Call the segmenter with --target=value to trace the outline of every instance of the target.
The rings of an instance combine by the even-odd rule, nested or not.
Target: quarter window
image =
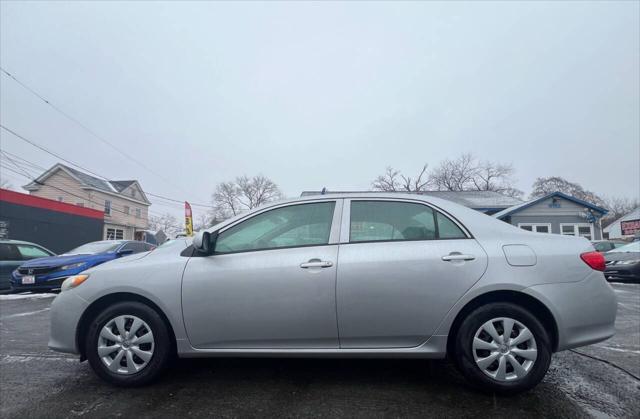
[[[350,235],[350,242],[393,241],[420,240],[431,240],[439,238],[462,238],[466,237],[457,225],[443,215],[436,212],[426,205],[416,203],[385,201],[352,201],[351,206]],[[438,234],[440,227],[442,232]]]
[[[449,218],[438,212],[437,211],[436,216],[438,224],[438,231],[440,239],[455,239],[466,238],[466,236],[462,230],[451,220]]]
[[[268,211],[257,215],[219,234],[215,249],[216,253],[224,253],[245,251],[328,244],[334,210],[335,202],[322,202],[287,206]]]

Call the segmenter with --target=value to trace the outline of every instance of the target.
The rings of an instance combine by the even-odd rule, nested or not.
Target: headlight
[[[617,264],[622,265],[630,265],[640,263],[640,259],[636,259],[634,260],[630,260],[618,261]]]
[[[89,274],[82,274],[80,275],[75,275],[68,278],[63,282],[61,287],[61,291],[66,291],[76,287],[80,285],[89,278]]]
[[[65,270],[78,268],[83,266],[86,265],[86,262],[78,262],[80,263],[75,263],[67,265],[62,266],[58,269],[61,270]]]

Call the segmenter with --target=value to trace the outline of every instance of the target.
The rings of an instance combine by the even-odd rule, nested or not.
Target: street
[[[74,357],[49,351],[47,347],[50,307],[53,294],[0,295],[0,417],[180,417],[298,417],[303,416],[336,417],[500,416],[515,415],[522,417],[632,417],[640,411],[640,382],[631,375],[640,376],[640,284],[613,284],[618,300],[617,335],[612,339],[577,351],[609,362],[593,359],[571,351],[555,354],[549,372],[543,382],[532,391],[515,397],[496,397],[480,393],[469,387],[451,364],[444,361],[411,360],[289,359],[215,359],[177,360],[159,382],[140,389],[119,389],[106,384],[94,375],[86,362],[81,363]]]

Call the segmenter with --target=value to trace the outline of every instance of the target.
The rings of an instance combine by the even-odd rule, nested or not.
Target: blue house
[[[493,214],[493,216],[513,225],[526,230],[536,232],[578,236],[584,237],[590,240],[598,240],[602,239],[601,217],[609,212],[604,208],[560,192],[554,192],[539,198],[515,205]]]

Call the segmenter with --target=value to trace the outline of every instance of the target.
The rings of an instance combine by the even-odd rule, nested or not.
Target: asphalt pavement
[[[297,359],[213,359],[177,360],[161,380],[147,387],[136,389],[120,389],[104,383],[95,376],[86,362],[80,363],[77,358],[49,351],[47,347],[50,307],[53,296],[45,294],[0,296],[0,418],[147,417],[417,417],[507,417],[637,417],[640,410],[640,380],[632,376],[640,377],[640,284],[615,284],[614,288],[619,299],[617,335],[608,341],[578,349],[579,353],[567,351],[554,355],[550,370],[543,382],[532,391],[513,397],[498,397],[480,393],[468,386],[452,365],[445,361],[409,360]]]

